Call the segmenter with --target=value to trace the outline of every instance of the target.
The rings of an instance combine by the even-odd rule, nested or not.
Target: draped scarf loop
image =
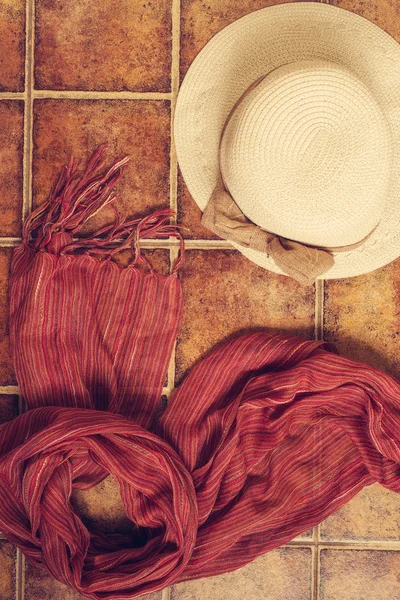
[[[0,427],[0,529],[10,542],[21,548],[29,561],[47,569],[54,577],[91,599],[136,597],[184,580],[220,574],[238,568],[322,521],[356,494],[363,486],[378,482],[392,490],[400,492],[400,386],[396,380],[375,369],[339,356],[332,344],[261,332],[247,334],[222,344],[197,364],[173,395],[164,413],[159,417],[160,398],[182,313],[182,296],[177,271],[183,259],[182,253],[168,277],[140,269],[140,238],[179,235],[177,227],[170,224],[171,211],[160,211],[143,219],[123,221],[117,217],[115,223],[86,238],[75,235],[88,217],[115,198],[111,190],[118,178],[125,159],[103,172],[101,148],[80,177],[73,162],[66,168],[48,204],[36,210],[24,226],[23,242],[13,256],[10,298],[10,327],[13,358],[20,387],[29,410]],[[73,489],[90,489],[111,473],[117,480],[126,514],[132,523],[130,532],[108,534],[84,524],[72,497]],[[124,270],[110,260],[115,251],[132,246],[136,259]]]

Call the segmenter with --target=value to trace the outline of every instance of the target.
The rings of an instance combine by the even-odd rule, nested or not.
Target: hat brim
[[[251,13],[229,25],[213,37],[197,56],[186,74],[179,93],[174,118],[174,136],[178,161],[184,179],[189,191],[201,210],[205,208],[217,181],[218,173],[218,150],[223,126],[233,106],[251,83],[281,65],[300,60],[320,59],[336,62],[350,68],[369,88],[383,111],[391,137],[392,165],[384,211],[378,226],[364,244],[350,251],[335,253],[335,265],[322,277],[328,279],[349,277],[366,273],[388,264],[400,255],[400,45],[388,34],[364,18],[340,8],[325,4],[303,2],[271,6]],[[263,253],[232,244],[248,258],[260,266],[281,274],[273,259]]]

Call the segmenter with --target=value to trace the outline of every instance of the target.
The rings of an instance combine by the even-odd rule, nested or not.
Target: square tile
[[[348,10],[354,12],[376,24],[400,42],[400,4],[395,0],[331,0],[331,4]]]
[[[304,548],[281,548],[270,552],[237,571],[213,577],[185,582],[171,588],[171,600],[259,600],[263,598],[267,600],[311,600],[311,550]]]
[[[9,308],[8,295],[8,283],[12,252],[12,248],[0,248],[0,385],[16,385],[16,381],[15,374],[13,369],[10,351],[8,318],[9,318],[8,312]]]
[[[76,591],[61,583],[50,575],[48,572],[41,568],[32,565],[27,562],[25,572],[25,591],[24,600],[82,600],[86,597],[80,595]],[[140,596],[143,600],[162,600],[162,592]]]
[[[10,600],[15,596],[16,576],[16,550],[14,546],[4,541],[0,541],[0,599],[3,600]]]
[[[37,89],[117,91],[170,91],[171,53],[171,0],[158,1],[144,0],[138,3],[127,0],[112,0],[102,4],[95,0],[60,2],[53,0],[45,0],[36,3],[35,85]]]
[[[383,268],[362,276],[340,280],[325,281],[324,339],[334,342],[341,353],[346,356],[379,368],[397,377],[400,377],[400,314],[398,309],[400,296],[400,259]]]
[[[185,263],[180,272],[184,296],[184,311],[183,320],[178,339],[176,356],[177,376],[179,382],[195,363],[217,344],[230,336],[262,328],[267,330],[313,338],[314,332],[314,287],[303,287],[292,279],[282,275],[277,275],[254,264],[237,251],[223,250],[188,250]]]
[[[19,236],[21,232],[23,181],[23,121],[24,105],[22,101],[2,100],[0,104],[0,167],[1,171],[0,178],[0,236],[4,237],[11,236]]]
[[[181,0],[181,80],[182,80],[188,68],[196,56],[209,40],[217,33],[225,27],[245,15],[265,7],[288,2],[289,0],[247,0],[243,1],[235,0]]]
[[[383,541],[387,540],[400,541],[400,495],[385,488],[378,484],[366,487],[360,492],[348,503],[329,517],[326,521],[321,524],[320,532],[322,540],[378,540]]]
[[[15,418],[18,414],[18,395],[8,395],[0,394],[0,425]]]
[[[0,91],[24,91],[25,61],[25,0],[0,0],[0,12],[1,16],[0,23]]]
[[[399,600],[400,596],[399,585],[400,559],[400,552],[384,551],[344,550],[329,550],[321,550],[321,565],[320,600]]]
[[[158,208],[169,207],[170,103],[164,101],[78,100],[40,100],[35,102],[34,111],[33,193],[35,203],[39,204],[46,200],[63,166],[68,163],[71,155],[80,160],[83,166],[97,146],[104,142],[109,142],[106,156],[109,163],[122,156],[129,155],[132,159],[125,167],[121,178],[117,185],[118,199],[115,205],[123,216],[143,216]],[[95,230],[106,222],[113,222],[114,214],[111,208],[106,208],[89,220],[85,231]]]

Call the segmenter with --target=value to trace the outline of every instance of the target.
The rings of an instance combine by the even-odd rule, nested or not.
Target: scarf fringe
[[[176,215],[172,209],[161,209],[143,218],[130,219],[121,217],[113,205],[117,197],[113,189],[121,175],[122,169],[131,159],[127,156],[118,160],[105,170],[104,153],[107,145],[103,144],[93,154],[83,174],[79,174],[79,162],[72,158],[69,163],[63,170],[49,200],[34,211],[26,220],[23,227],[23,243],[36,251],[45,251],[56,255],[70,254],[83,249],[87,254],[111,257],[124,249],[131,248],[135,257],[133,263],[143,262],[152,268],[141,252],[140,240],[173,237],[180,240],[180,253],[173,266],[173,272],[177,271],[184,262],[184,241],[179,230],[180,226],[169,221]],[[107,206],[111,206],[115,214],[115,221],[92,234],[78,239],[73,239],[76,234],[90,218]]]

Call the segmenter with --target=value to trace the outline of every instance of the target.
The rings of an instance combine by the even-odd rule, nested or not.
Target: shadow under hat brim
[[[391,137],[391,171],[384,211],[379,224],[363,245],[348,252],[335,253],[335,264],[323,277],[329,279],[355,276],[380,268],[397,258],[400,254],[400,45],[384,31],[364,18],[340,8],[324,4],[303,2],[272,6],[251,13],[229,25],[212,38],[198,55],[190,67],[180,89],[174,119],[174,136],[178,160],[183,177],[190,193],[203,211],[214,188],[219,173],[218,150],[223,126],[233,106],[251,83],[281,65],[300,60],[318,59],[336,62],[352,70],[369,88],[382,109]],[[263,253],[232,244],[254,263],[277,273],[282,273],[272,259]]]

